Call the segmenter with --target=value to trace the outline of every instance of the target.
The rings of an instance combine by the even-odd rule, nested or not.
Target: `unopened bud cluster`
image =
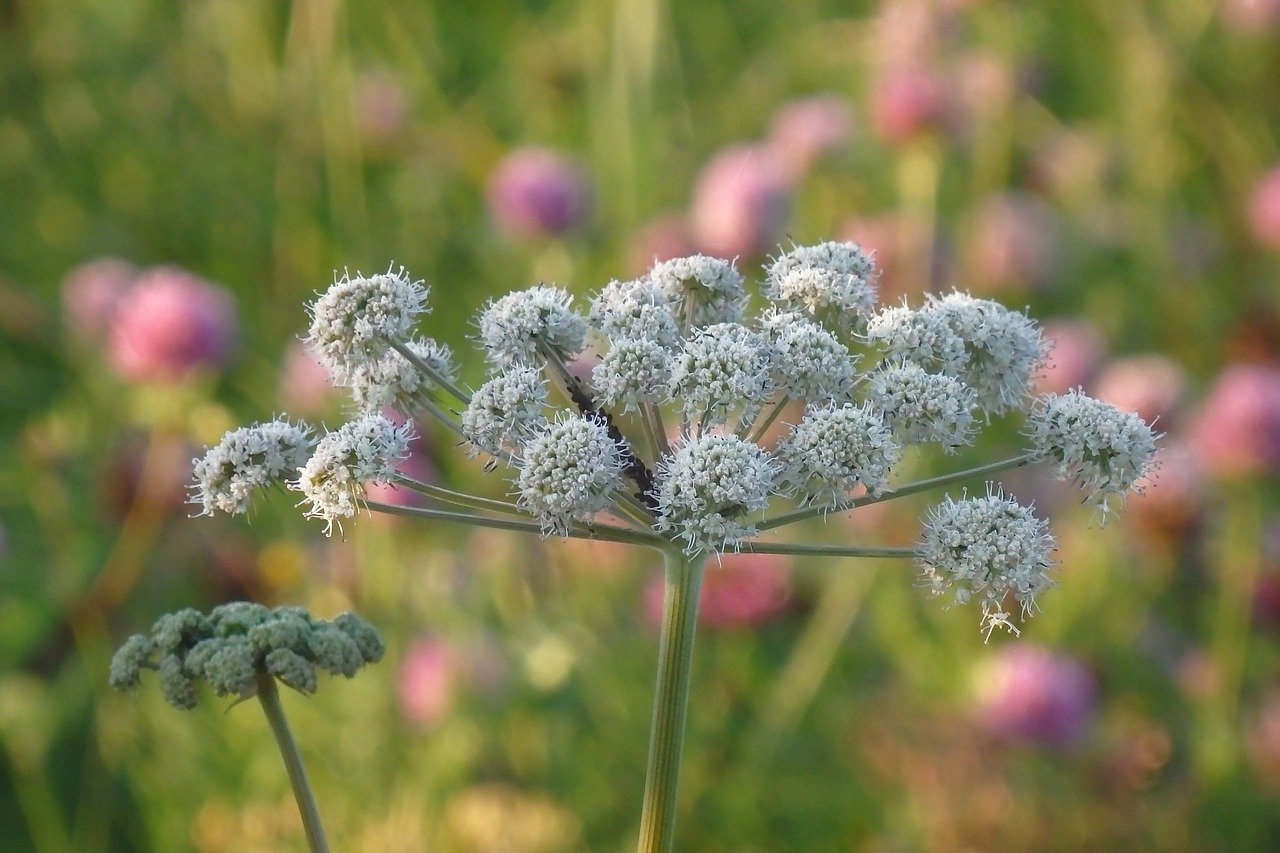
[[[1077,481],[1104,513],[1149,469],[1156,436],[1147,423],[1079,393],[1036,399],[1030,389],[1049,348],[1038,327],[1025,313],[961,292],[928,295],[922,305],[877,308],[877,273],[872,257],[855,244],[831,242],[782,252],[762,271],[763,310],[750,317],[747,281],[732,262],[701,255],[664,261],[636,280],[608,282],[581,311],[567,289],[545,283],[492,300],[475,322],[491,374],[472,391],[459,386],[450,350],[417,334],[416,318],[426,310],[426,287],[401,271],[368,277],[345,275],[312,305],[309,341],[339,385],[350,388],[357,414],[352,423],[329,432],[313,448],[305,431],[287,446],[286,463],[264,466],[258,455],[215,448],[205,460],[197,492],[203,511],[243,512],[252,489],[281,479],[303,493],[309,514],[332,526],[367,504],[365,486],[383,482],[423,489],[394,470],[407,451],[408,431],[376,413],[390,404],[411,418],[442,419],[473,456],[487,456],[494,470],[510,470],[509,503],[483,498],[484,511],[525,516],[547,535],[589,536],[607,526],[648,544],[682,549],[691,556],[751,548],[761,524],[781,513],[799,519],[893,497],[896,470],[905,456],[930,447],[950,454],[972,443],[981,426],[996,418],[1022,415],[1031,447],[1014,450],[1016,464],[1039,459],[1056,463],[1061,478]],[[1041,520],[997,490],[983,498],[948,499],[928,516],[917,557],[929,586],[982,600],[985,625],[1009,624],[1006,596],[1026,611],[1047,582],[1053,544]]]
[[[270,676],[307,695],[316,692],[318,672],[353,677],[363,665],[381,660],[386,648],[376,629],[355,614],[347,611],[331,621],[313,618],[304,608],[284,606],[272,609],[252,602],[235,602],[216,607],[207,614],[190,608],[161,616],[148,634],[136,634],[127,638],[111,660],[109,683],[119,691],[138,687],[143,670],[155,670],[164,699],[179,710],[195,707],[198,683],[205,682],[216,695],[248,699],[257,693],[259,676]]]

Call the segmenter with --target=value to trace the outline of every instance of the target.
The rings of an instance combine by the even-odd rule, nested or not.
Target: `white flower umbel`
[[[753,411],[766,400],[771,389],[771,348],[761,335],[737,323],[720,323],[699,330],[685,342],[684,348],[673,360],[669,395],[680,405],[687,419],[698,419],[703,428],[725,421],[732,410],[739,409]]]
[[[1027,422],[1027,432],[1035,451],[1045,458],[1058,462],[1058,479],[1073,480],[1086,490],[1098,509],[1104,523],[1113,511],[1109,503],[1112,498],[1123,498],[1151,467],[1158,434],[1135,413],[1122,411],[1111,405],[1090,397],[1078,389],[1062,394],[1045,395],[1036,401]]]
[[[939,443],[946,452],[953,453],[958,447],[970,444],[976,427],[973,411],[977,407],[976,394],[960,380],[943,374],[928,373],[924,368],[909,362],[883,364],[870,374],[867,397],[884,415],[893,428],[896,436],[905,444]]]
[[[855,379],[855,358],[844,344],[823,327],[796,312],[782,312],[771,309],[760,317],[760,330],[772,349],[774,383],[788,398],[804,400],[824,400],[848,398]]]
[[[547,423],[544,414],[548,398],[547,383],[540,370],[530,367],[515,367],[500,373],[485,383],[473,394],[467,407],[461,415],[461,432],[470,446],[469,453],[474,456],[481,452],[497,455],[509,450],[516,451]]]
[[[906,361],[917,364],[931,372],[958,375],[967,363],[965,342],[952,328],[943,316],[923,310],[914,310],[903,304],[884,308],[868,321],[866,335],[869,341],[883,350],[888,361],[899,362]]]
[[[659,463],[657,501],[659,514],[655,529],[683,539],[686,553],[719,552],[735,548],[744,539],[754,535],[754,526],[742,517],[765,509],[775,488],[776,465],[767,453],[755,444],[727,435],[705,435],[700,438],[687,440]]]
[[[382,414],[368,414],[328,433],[319,441],[312,456],[301,469],[299,479],[290,487],[301,492],[308,507],[307,517],[325,520],[327,534],[331,534],[336,523],[340,528],[341,519],[353,516],[361,506],[367,483],[387,484],[394,478],[396,464],[407,456],[413,426],[408,423],[398,425]]]
[[[540,363],[543,347],[559,359],[566,360],[583,350],[587,321],[571,309],[572,296],[560,288],[544,285],[538,285],[528,289],[511,293],[488,304],[479,317],[479,338],[493,364],[501,368]]]
[[[890,470],[901,458],[902,450],[879,412],[866,403],[859,405],[844,403],[809,408],[801,420],[780,443],[776,452],[782,467],[782,480],[802,504],[828,505],[839,508],[847,505],[851,497],[850,493],[860,485],[874,495],[886,482]]]
[[[212,515],[216,511],[237,514],[247,513],[253,491],[284,481],[293,475],[306,460],[312,444],[311,428],[304,423],[295,424],[283,419],[277,419],[268,423],[239,428],[225,433],[218,445],[208,449],[204,457],[193,460],[194,483],[191,503],[201,507],[200,515]]]
[[[312,319],[307,341],[313,351],[337,383],[345,384],[356,370],[367,367],[379,361],[388,349],[388,341],[408,341],[420,315],[426,312],[428,289],[422,281],[410,279],[404,268],[368,277],[358,274],[353,277],[346,273],[309,307]]]
[[[575,521],[590,521],[595,514],[610,507],[614,490],[626,487],[621,475],[624,467],[623,450],[610,436],[606,425],[598,419],[572,415],[551,424],[525,446],[517,482],[520,507],[538,517],[546,534],[565,534]]]
[[[417,367],[397,351],[393,349],[387,351],[379,360],[359,366],[350,373],[347,383],[354,401],[361,410],[373,411],[391,407],[407,412],[414,412],[418,407],[416,400],[432,388],[432,380]],[[451,382],[457,378],[450,347],[431,339],[412,339],[404,345],[419,360],[429,366],[433,372]]]
[[[620,407],[624,412],[639,408],[646,404],[656,404],[666,401],[671,374],[671,354],[656,340],[641,337],[617,339],[593,370],[592,379],[601,403],[610,407]]]
[[[650,339],[665,347],[675,346],[679,336],[678,326],[669,300],[660,286],[648,278],[624,282],[614,281],[605,286],[593,301],[588,315],[591,323],[610,341],[643,338]]]
[[[979,410],[997,416],[1009,410],[1022,409],[1026,404],[1032,376],[1047,354],[1048,347],[1037,324],[1023,313],[1011,310],[992,300],[977,299],[965,293],[953,292],[940,298],[931,296],[922,312],[942,319],[965,344],[966,353],[964,369],[955,374],[976,391]]]
[[[1035,516],[1031,508],[1005,496],[998,488],[989,487],[986,496],[955,501],[948,496],[928,513],[918,554],[924,583],[937,595],[951,591],[955,603],[963,605],[976,596],[981,601],[982,623],[988,635],[997,627],[1004,627],[1014,634],[1019,633],[1004,606],[1005,596],[1014,596],[1024,619],[1036,612],[1036,595],[1054,584],[1048,575],[1055,545],[1046,521]]]
[[[747,297],[742,276],[731,262],[703,255],[695,255],[661,262],[654,265],[648,274],[648,279],[660,288],[667,299],[682,329],[686,331],[695,327],[740,321]]]
[[[803,311],[814,317],[831,323],[838,328],[848,329],[869,316],[877,301],[876,283],[877,273],[871,256],[853,242],[826,242],[810,247],[798,247],[777,257],[766,269],[765,296],[788,310]]]

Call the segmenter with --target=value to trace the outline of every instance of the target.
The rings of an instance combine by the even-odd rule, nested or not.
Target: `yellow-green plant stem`
[[[328,849],[317,806],[309,786],[301,757],[284,715],[274,677],[261,671],[257,676],[258,691],[257,696],[267,718],[281,753],[299,809],[310,850],[314,853],[327,853]]]
[[[665,586],[654,708],[638,847],[640,853],[666,853],[673,849],[678,785],[691,675],[699,596],[705,565],[704,557],[689,557],[677,550],[665,550],[664,554]]]

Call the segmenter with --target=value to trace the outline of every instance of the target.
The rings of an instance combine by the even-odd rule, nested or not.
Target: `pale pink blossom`
[[[499,163],[489,179],[486,196],[490,214],[496,226],[509,237],[521,239],[561,235],[584,224],[587,217],[590,200],[590,188],[587,176],[575,160],[563,154],[543,148],[528,147],[514,150]]]
[[[1155,354],[1144,354],[1116,360],[1105,367],[1094,384],[1092,395],[1125,411],[1134,411],[1148,423],[1168,419],[1182,396],[1186,385],[1186,374],[1181,366],[1166,356]]]
[[[791,186],[784,167],[769,149],[754,145],[738,145],[721,150],[705,165],[696,183],[691,200],[689,219],[691,232],[696,246],[704,253],[724,258],[757,257],[776,247],[790,214]]]
[[[992,735],[1005,740],[1064,745],[1077,740],[1086,733],[1092,720],[1095,704],[1095,682],[1090,670],[1076,659],[1030,643],[1020,642],[1005,646],[980,664],[975,674],[976,712],[979,724]]]
[[[138,271],[131,263],[115,258],[105,257],[82,264],[69,272],[62,282],[61,293],[64,322],[69,332],[82,343],[99,343],[109,331],[117,309],[137,278]]]
[[[1195,417],[1191,436],[1197,451],[1211,472],[1227,476],[1266,473],[1280,470],[1280,367],[1270,364],[1235,363],[1221,372]]]
[[[1255,186],[1251,199],[1248,214],[1249,222],[1256,239],[1263,245],[1273,249],[1280,249],[1280,165],[1264,175]]]
[[[322,413],[329,409],[338,395],[327,370],[304,343],[295,340],[288,345],[284,353],[280,370],[279,395],[286,410],[297,415],[312,416]]]
[[[793,101],[783,105],[774,115],[771,124],[767,144],[781,162],[791,179],[797,179],[810,169],[816,161],[839,150],[849,142],[852,128],[852,117],[849,102],[838,95],[818,95]]]
[[[1089,387],[1104,355],[1104,343],[1102,333],[1093,325],[1085,320],[1053,320],[1044,326],[1044,337],[1053,343],[1047,361],[1036,378],[1036,392],[1041,394],[1050,393],[1061,394],[1075,387]]]
[[[887,144],[899,144],[933,127],[941,120],[943,113],[943,85],[938,76],[930,70],[913,64],[907,64],[882,70],[873,81],[868,101],[869,123],[875,135]]]
[[[979,206],[970,227],[967,257],[968,283],[976,292],[989,293],[1015,288],[1040,286],[1051,278],[1059,253],[1058,237],[1059,223],[1052,209],[1039,198],[1025,193],[1008,193],[989,197]]]
[[[137,381],[174,380],[196,369],[222,368],[228,362],[234,346],[236,331],[236,313],[232,296],[224,289],[176,267],[156,267],[143,272],[113,316],[108,347],[108,361],[117,374],[126,379]]]
[[[791,600],[791,588],[788,559],[778,555],[739,553],[726,553],[706,566],[699,604],[699,621],[708,628],[724,630],[743,629],[771,620],[785,611]],[[645,590],[645,608],[647,620],[655,626],[661,620],[663,600],[663,578],[658,574]]]
[[[399,708],[404,719],[412,724],[425,728],[437,726],[452,706],[458,675],[458,663],[454,650],[444,642],[430,637],[419,637],[410,643],[402,657],[398,671],[397,690]]]

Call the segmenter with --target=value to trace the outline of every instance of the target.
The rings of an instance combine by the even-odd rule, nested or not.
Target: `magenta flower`
[[[849,103],[838,95],[817,95],[784,104],[775,114],[772,120],[767,143],[792,178],[797,179],[810,169],[817,160],[835,152],[848,143],[852,128],[852,117]]]
[[[1277,166],[1263,176],[1255,186],[1248,211],[1249,223],[1256,239],[1266,247],[1280,250],[1280,166]]]
[[[1237,363],[1229,366],[1221,372],[1194,420],[1191,437],[1197,451],[1211,471],[1228,476],[1265,473],[1280,470],[1280,367],[1270,364]]]
[[[1061,745],[1075,741],[1085,734],[1092,719],[1095,702],[1095,684],[1091,672],[1076,659],[1057,654],[1047,648],[1027,643],[1017,643],[1005,647],[980,665],[975,678],[977,719],[980,725],[992,735],[1005,740]]]
[[[111,326],[107,359],[117,374],[126,379],[136,381],[174,380],[196,369],[220,368],[226,364],[233,350],[237,322],[234,301],[226,290],[176,267],[156,267],[143,272],[115,314]]]
[[[490,177],[487,188],[487,199],[490,215],[501,232],[514,239],[526,239],[563,234],[583,224],[588,214],[590,190],[587,177],[573,160],[561,154],[547,149],[529,147],[514,150],[500,162]]]
[[[872,130],[886,144],[899,144],[934,126],[941,120],[943,111],[943,86],[935,73],[915,65],[903,65],[883,70],[874,81],[868,103],[869,119]]]
[[[101,342],[108,332],[122,299],[129,291],[138,275],[136,268],[127,262],[116,258],[105,257],[88,262],[71,270],[63,280],[61,293],[64,322],[70,333],[81,342],[95,344]]]
[[[722,258],[757,257],[776,247],[790,214],[791,186],[783,165],[768,148],[751,145],[738,145],[722,149],[704,167],[696,183],[690,206],[690,227],[695,243],[702,252]]]
[[[456,657],[452,648],[443,642],[429,637],[420,637],[411,643],[405,651],[399,667],[397,687],[398,704],[403,718],[412,724],[425,728],[433,727],[441,721],[452,705],[458,673]]]
[[[1093,324],[1080,320],[1056,320],[1045,324],[1044,335],[1052,344],[1048,359],[1036,381],[1036,393],[1064,393],[1071,389],[1089,385],[1096,372],[1104,354],[1103,336]]]

